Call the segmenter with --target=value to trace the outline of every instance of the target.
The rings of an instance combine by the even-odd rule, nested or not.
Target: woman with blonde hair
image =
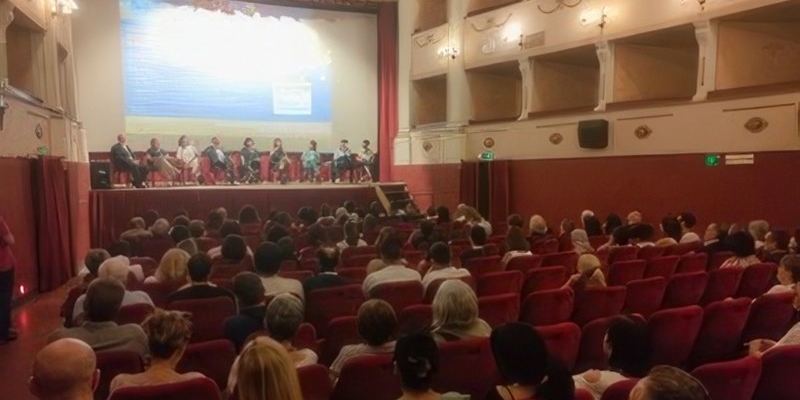
[[[577,273],[571,276],[569,280],[564,285],[564,287],[571,287],[573,290],[578,291],[587,288],[601,288],[607,286],[604,274],[601,270],[601,262],[595,255],[589,254],[584,254],[579,257],[577,264]]]
[[[263,338],[246,347],[241,353],[238,364],[235,366],[238,377],[236,388],[239,400],[303,400],[297,373],[286,350],[278,343],[270,339]]]
[[[435,296],[432,304],[433,318],[433,324],[432,335],[436,341],[441,342],[483,337],[488,337],[492,330],[488,323],[479,318],[478,301],[474,292],[467,284],[460,280],[447,280],[440,287]]]
[[[188,283],[188,261],[190,256],[185,250],[174,248],[167,251],[162,258],[154,275],[146,279],[144,283],[154,283],[173,284],[179,287]]]

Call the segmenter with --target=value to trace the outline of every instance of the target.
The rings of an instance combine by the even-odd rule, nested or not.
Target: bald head
[[[76,399],[91,398],[99,376],[99,372],[96,368],[96,357],[90,346],[83,342],[75,339],[60,339],[44,347],[36,356],[33,367],[33,371],[29,384],[29,388],[32,394],[39,399],[45,400],[56,399]]]

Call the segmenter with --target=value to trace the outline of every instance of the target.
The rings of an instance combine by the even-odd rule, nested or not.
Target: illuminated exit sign
[[[708,167],[715,167],[720,165],[721,163],[721,156],[719,155],[706,155],[705,158],[705,165]]]

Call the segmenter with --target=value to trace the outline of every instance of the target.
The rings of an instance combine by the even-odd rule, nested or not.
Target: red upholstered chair
[[[362,340],[359,335],[357,325],[357,319],[355,316],[335,317],[329,324],[327,328],[327,336],[323,342],[320,356],[320,363],[329,367],[338,356],[341,348],[347,345],[360,343]]]
[[[212,262],[211,272],[209,274],[209,279],[231,279],[238,274],[242,272],[254,272],[254,262],[251,256],[247,255],[245,258],[239,261],[228,260],[220,258],[214,259]]]
[[[480,318],[487,322],[490,326],[494,328],[509,322],[517,321],[519,319],[520,307],[519,293],[506,293],[497,295],[479,297],[478,302],[479,314]]]
[[[574,393],[574,400],[594,400],[594,396],[589,391],[585,389],[577,388]]]
[[[648,324],[653,352],[652,359],[652,365],[659,365],[663,364],[677,367],[681,367],[687,362],[701,327],[703,319],[703,309],[697,305],[663,310],[654,313],[648,320]]]
[[[658,276],[663,277],[667,280],[669,280],[675,272],[677,266],[680,261],[680,257],[676,256],[666,256],[650,259],[646,268],[644,278],[649,278]]]
[[[520,321],[526,322],[535,326],[541,326],[557,324],[568,321],[573,312],[575,300],[573,291],[569,288],[563,288],[536,292],[527,296],[523,302],[520,317]]]
[[[225,181],[225,172],[223,171],[212,168],[211,160],[207,156],[203,155],[199,157],[199,167],[205,181],[204,184],[207,185],[216,185],[218,181]]]
[[[370,261],[374,259],[378,258],[378,256],[374,254],[357,254],[349,257],[348,262],[345,264],[340,262],[342,267],[359,268],[366,268]]]
[[[145,277],[152,276],[157,268],[158,264],[154,259],[147,257],[133,257],[129,260],[131,265],[141,265]]]
[[[342,250],[341,254],[340,259],[342,266],[349,267],[355,267],[364,266],[367,264],[363,264],[363,258],[359,259],[356,264],[350,261],[355,256],[370,256],[373,258],[377,258],[378,251],[375,246],[361,246],[359,247],[348,247]]]
[[[301,261],[304,259],[316,258],[316,253],[317,249],[316,247],[308,246],[310,247],[301,248],[298,252],[299,258],[300,256]]]
[[[696,273],[679,274],[673,275],[668,283],[662,306],[663,309],[681,307],[698,304],[706,288],[708,279],[708,274],[704,272],[694,272]]]
[[[556,266],[562,266],[567,268],[567,271],[572,272],[576,270],[578,255],[573,251],[566,252],[547,254],[543,256],[542,262],[541,266],[545,267]]]
[[[293,341],[293,346],[298,349],[310,349],[318,354],[319,352],[319,345],[316,334],[316,329],[310,323],[304,322],[299,326]]]
[[[500,272],[504,271],[504,267],[501,262],[501,257],[497,256],[490,256],[488,257],[482,257],[472,258],[466,261],[462,267],[470,271],[472,276],[479,277],[486,274]]]
[[[657,246],[646,246],[648,247],[643,247],[639,249],[638,256],[637,254],[638,259],[648,261],[657,258],[662,257],[666,251],[667,247]]]
[[[788,346],[778,346],[764,353],[761,359],[762,370],[760,378],[755,392],[752,398],[754,400],[795,400],[800,399],[800,386],[793,382],[791,378],[800,376],[800,346],[786,345]]]
[[[96,353],[97,367],[100,371],[100,375],[98,385],[94,393],[94,400],[107,400],[109,393],[110,382],[119,374],[136,374],[144,371],[144,367],[143,362],[139,354],[131,351],[104,351]]]
[[[533,293],[546,290],[551,290],[561,288],[568,279],[567,271],[565,267],[548,267],[544,268],[531,269],[525,279],[522,290],[522,294],[523,298],[527,298],[527,296]]]
[[[414,266],[419,264],[423,260],[427,257],[427,253],[422,251],[408,251],[404,253],[404,258],[410,265]]]
[[[296,271],[279,271],[278,274],[279,277],[290,279],[294,279],[302,282],[314,276],[314,274],[312,271],[302,270],[298,270]]]
[[[638,382],[638,379],[627,379],[613,384],[606,389],[603,394],[600,400],[628,400],[631,392]]]
[[[708,260],[708,255],[705,253],[691,253],[680,256],[680,261],[676,270],[676,274],[677,273],[705,272],[707,270]]]
[[[711,399],[740,400],[750,400],[752,399],[761,376],[762,367],[761,362],[758,358],[750,356],[737,360],[703,365],[693,370],[692,375],[700,381],[706,389]]]
[[[221,400],[220,390],[212,380],[207,378],[199,378],[177,383],[149,386],[127,387],[117,389],[109,398],[109,400],[168,400],[181,399],[204,400]]]
[[[382,299],[391,305],[397,314],[407,307],[413,305],[422,304],[424,296],[424,289],[420,281],[407,281],[405,282],[391,282],[379,284],[373,288],[369,294],[370,298]]]
[[[488,296],[511,293],[519,294],[521,290],[523,281],[523,274],[518,271],[505,271],[496,273],[486,274],[478,277],[477,282],[477,296]]]
[[[398,398],[402,395],[400,381],[394,373],[393,354],[381,354],[356,357],[348,361],[343,367],[339,379],[330,400],[393,400]]]
[[[571,320],[580,326],[582,326],[596,319],[612,316],[621,313],[625,303],[626,291],[626,287],[608,287],[604,288],[587,288],[576,293],[575,300],[575,305]]]
[[[364,301],[363,291],[361,285],[347,285],[333,288],[315,290],[308,293],[306,300],[306,321],[311,323],[315,327],[318,336],[323,338],[327,337],[327,328],[329,323],[336,317],[349,316],[355,316],[359,307]]]
[[[523,256],[515,257],[510,260],[506,266],[506,271],[512,271],[516,270],[522,272],[525,276],[530,270],[541,267],[542,261],[542,256],[538,255],[531,255],[529,256]]]
[[[233,284],[232,279],[213,279],[208,281],[217,286],[228,290],[232,292],[233,292]]]
[[[629,313],[634,313],[639,314],[646,318],[661,308],[667,284],[665,278],[656,276],[656,277],[629,282],[626,286],[627,290],[624,310]]]
[[[141,290],[146,293],[151,299],[156,307],[165,307],[168,296],[179,288],[173,284],[162,283],[156,282],[154,283],[146,283],[141,286]]]
[[[315,258],[301,258],[297,263],[297,270],[304,270],[313,272],[315,274],[319,273],[320,269],[319,264],[319,260]]]
[[[433,313],[431,305],[423,304],[408,306],[398,314],[398,318],[399,332],[403,334],[409,334],[418,333],[426,331],[431,327],[433,320]]]
[[[164,254],[171,248],[175,247],[175,243],[169,238],[151,238],[143,241],[139,246],[139,252],[138,256],[143,257],[147,257],[157,261],[160,261]]]
[[[701,306],[717,301],[723,300],[727,298],[735,296],[744,271],[744,268],[727,268],[710,271],[708,274],[708,282],[705,290],[703,296],[700,301]]]
[[[608,237],[603,235],[598,235],[600,236],[593,236],[589,237],[589,241],[592,248],[596,249],[600,247],[608,242]]]
[[[304,400],[329,400],[332,393],[333,389],[328,370],[325,366],[317,364],[302,367],[297,369],[298,376]]]
[[[708,270],[714,270],[719,268],[725,261],[734,256],[733,252],[726,251],[722,252],[712,253],[709,260]]]
[[[366,268],[360,267],[354,267],[352,268],[342,268],[337,270],[337,274],[342,277],[350,280],[355,283],[362,284],[368,274]]]
[[[581,329],[575,324],[571,322],[565,322],[563,323],[545,326],[540,326],[534,327],[547,346],[548,352],[551,356],[561,362],[565,367],[571,371],[574,369],[577,359],[581,341]]]
[[[494,390],[494,386],[499,378],[491,351],[488,338],[474,339],[440,343],[439,348],[439,371],[433,376],[432,389],[442,393],[452,391],[470,395],[472,399],[485,399],[488,394]]]
[[[755,339],[766,339],[777,341],[786,333],[792,321],[795,311],[793,305],[795,295],[793,291],[781,293],[769,294],[758,297],[751,305],[749,316],[742,333],[742,342],[745,343]]]
[[[201,299],[181,300],[170,302],[166,307],[171,310],[177,310],[191,313],[191,319],[193,327],[191,342],[194,343],[220,339],[224,339],[224,322],[227,318],[236,314],[236,306],[230,298],[226,297],[212,297],[214,298]]]
[[[154,312],[154,307],[148,304],[140,303],[121,307],[115,322],[119,325],[132,324],[140,325],[146,318]]]
[[[762,263],[749,266],[744,269],[738,289],[736,293],[736,297],[745,297],[756,298],[764,294],[769,290],[772,279],[776,275],[777,267],[775,263]]]
[[[199,251],[206,252],[211,249],[220,245],[220,241],[217,239],[209,237],[202,237],[194,239]]]
[[[749,313],[751,301],[749,298],[739,298],[720,301],[709,304],[704,309],[703,323],[694,344],[690,359],[690,365],[696,366],[712,362],[724,361],[732,359],[742,350],[742,333]]]
[[[549,239],[551,240],[543,241],[539,242],[530,247],[533,254],[544,255],[552,254],[558,252],[559,248],[559,244],[558,240],[554,239]]]
[[[228,376],[237,354],[233,343],[225,339],[191,344],[187,347],[182,358],[176,368],[178,373],[198,372],[213,380],[219,388],[224,388],[227,386]]]
[[[609,265],[619,261],[628,261],[637,259],[639,247],[635,246],[615,246],[609,248],[608,255],[606,260],[606,264]]]
[[[442,279],[436,279],[430,283],[425,291],[425,295],[423,301],[426,304],[431,304],[441,284],[449,279],[444,278]],[[468,284],[475,291],[477,290],[477,286],[476,281],[472,275],[463,277],[457,279],[462,281]]]
[[[629,282],[643,279],[647,263],[645,260],[632,260],[628,261],[619,261],[612,264],[609,267],[607,275],[608,279],[608,286],[625,286]]]
[[[590,369],[599,369],[603,370],[608,369],[608,360],[604,350],[604,339],[610,325],[614,317],[607,317],[593,320],[581,328],[581,342],[574,372],[578,373],[582,373]]]

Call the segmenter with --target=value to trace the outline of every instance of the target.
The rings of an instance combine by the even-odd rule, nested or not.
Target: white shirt
[[[188,145],[190,146],[182,147],[179,146],[176,152],[176,157],[186,163],[190,163],[194,160],[195,162],[199,153],[194,146]]]
[[[407,268],[403,265],[396,265],[390,265],[382,269],[367,276],[362,285],[363,293],[368,297],[371,290],[381,284],[395,282],[399,282],[416,281],[421,283],[421,275],[415,270]]]
[[[342,241],[337,243],[337,246],[340,251],[346,249],[344,248],[352,247],[344,240]],[[354,247],[363,247],[368,245],[363,239],[359,239],[356,246]]]
[[[700,237],[696,233],[692,232],[685,232],[687,233],[683,234],[681,238],[679,243],[685,243],[700,242],[702,241]]]
[[[596,371],[600,373],[600,379],[596,382],[589,382],[581,375],[577,375],[573,376],[573,381],[574,379],[576,389],[582,388],[590,392],[595,400],[600,400],[606,389],[613,384],[628,379],[615,371]]]
[[[791,292],[795,292],[795,285],[793,284],[787,285],[777,284],[772,287],[766,294],[786,293]]]
[[[442,279],[456,279],[469,276],[471,275],[467,269],[457,268],[452,266],[441,269],[433,270],[428,271],[428,272],[422,280],[422,283],[426,291],[431,283],[437,280]]]
[[[207,255],[213,260],[213,259],[222,257],[222,253],[221,248],[223,246],[219,246],[212,248],[207,251]],[[250,257],[254,257],[254,254],[248,245],[246,252]]]
[[[153,302],[147,293],[140,291],[130,291],[126,290],[122,302],[121,307],[137,304],[147,304],[154,306]],[[76,301],[73,310],[73,322],[77,322],[79,316],[84,313],[84,304],[86,296],[84,293]]]
[[[776,344],[775,347],[779,346],[788,345],[796,345],[800,344],[800,323],[796,323]]]
[[[527,251],[523,251],[514,250],[507,252],[503,257],[501,261],[502,265],[507,265],[511,260],[515,258],[527,256],[531,256],[533,252]]]
[[[266,296],[275,296],[282,293],[289,293],[297,296],[304,301],[304,292],[302,284],[299,280],[284,278],[278,276],[268,277],[263,277],[262,275],[261,280],[264,287]]]

